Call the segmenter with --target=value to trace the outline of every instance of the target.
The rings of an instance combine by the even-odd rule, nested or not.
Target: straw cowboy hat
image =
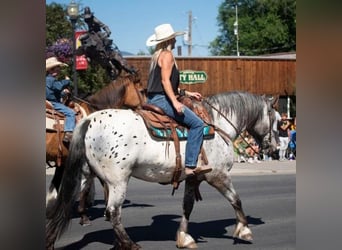
[[[46,60],[46,71],[47,71],[52,68],[58,66],[68,66],[68,65],[59,61],[58,60],[56,57],[51,57],[47,59]]]
[[[147,47],[148,46],[152,46],[157,45],[157,44],[171,39],[177,36],[185,34],[186,33],[181,31],[175,32],[170,24],[161,24],[154,29],[155,33],[148,38],[146,42]]]

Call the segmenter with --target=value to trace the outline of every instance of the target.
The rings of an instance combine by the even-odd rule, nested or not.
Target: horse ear
[[[279,95],[277,95],[273,97],[273,102],[272,100],[271,106],[274,108],[277,106],[279,98]]]

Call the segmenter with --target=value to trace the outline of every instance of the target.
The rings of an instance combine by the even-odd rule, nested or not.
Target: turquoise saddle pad
[[[166,139],[170,139],[171,131],[171,129],[163,129],[152,127],[150,128],[153,135],[158,138]],[[187,140],[188,134],[188,129],[184,128],[185,129],[177,128],[176,127],[176,131],[179,138],[179,140]],[[203,129],[203,133],[204,139],[210,139],[214,137],[214,133],[210,134],[210,126],[205,126]]]

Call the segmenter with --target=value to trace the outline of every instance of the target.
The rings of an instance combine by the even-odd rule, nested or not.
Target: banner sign
[[[76,54],[76,70],[86,70],[88,66],[88,63],[86,58],[85,55],[77,56]],[[82,34],[86,33],[88,31],[76,31],[75,33],[76,49],[80,47],[81,46],[81,42],[79,38]]]
[[[185,71],[180,71],[180,83],[185,84],[190,84],[203,83],[207,81],[207,76],[206,72],[202,71],[197,71],[187,70],[183,70]]]

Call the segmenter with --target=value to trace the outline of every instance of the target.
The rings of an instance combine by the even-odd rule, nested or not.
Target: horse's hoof
[[[233,235],[233,237],[240,239],[244,241],[246,241],[251,242],[253,240],[252,233],[249,227],[245,225],[244,225],[240,222],[239,222],[236,227],[235,231]]]
[[[176,244],[177,248],[181,248],[196,249],[198,248],[197,244],[196,244],[194,239],[188,234],[184,232],[178,232],[177,235],[177,239]]]
[[[88,219],[81,219],[79,223],[80,225],[85,226],[90,226],[91,224],[90,220]]]
[[[240,238],[241,239],[245,241],[249,241],[249,242],[253,241],[253,238],[251,233],[249,233],[245,235],[241,235]]]
[[[111,213],[107,212],[107,209],[104,213],[105,221],[110,221],[110,214]]]

